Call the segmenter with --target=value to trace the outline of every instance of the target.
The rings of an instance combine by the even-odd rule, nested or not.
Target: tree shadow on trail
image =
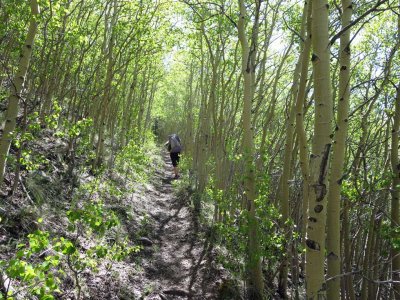
[[[150,213],[156,221],[156,225],[154,229],[155,237],[159,250],[152,258],[147,279],[158,284],[157,292],[153,295],[162,299],[186,299],[190,300],[211,299],[216,299],[215,294],[216,282],[219,277],[219,272],[214,263],[214,251],[215,233],[212,229],[204,230],[199,220],[199,214],[196,210],[196,203],[192,203],[195,207],[189,204],[189,199],[194,200],[189,189],[184,189],[174,193],[174,178],[170,174],[170,168],[163,171],[158,170],[154,186],[156,190],[154,201],[154,207]],[[163,161],[168,162],[166,154]],[[166,167],[171,168],[170,164],[166,163]]]
[[[211,228],[206,232],[206,236],[203,243],[202,248],[200,255],[196,255],[198,254],[193,251],[196,249],[196,241],[200,240],[198,239],[199,227],[199,223],[198,216],[194,214],[192,223],[194,230],[194,234],[191,240],[189,249],[187,250],[188,255],[192,261],[192,267],[190,271],[190,280],[188,288],[188,300],[194,300],[199,298],[206,299],[207,292],[211,292],[210,289],[210,283],[211,281],[215,282],[210,276],[211,265],[212,261],[211,254],[214,244],[214,233]],[[201,287],[200,294],[194,291],[195,284],[199,282]],[[203,273],[199,270],[203,267]],[[200,282],[199,280],[199,276],[202,277]],[[205,265],[201,263],[205,260]],[[204,272],[206,269],[209,272]]]
[[[171,215],[160,222],[160,226],[158,226],[157,234],[157,238],[158,236],[160,238],[164,232],[165,226],[167,226],[169,222],[173,221],[172,220],[177,218],[180,212],[185,205],[184,202],[183,204],[179,204],[179,206],[177,206],[175,212]]]

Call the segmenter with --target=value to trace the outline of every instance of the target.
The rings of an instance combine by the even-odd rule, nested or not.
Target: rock
[[[138,241],[145,246],[152,246],[153,244],[153,242],[149,239],[145,237],[140,237]]]
[[[7,291],[11,294],[14,294],[14,286],[11,281],[7,276],[3,276],[1,273],[0,277],[1,276],[0,282],[2,286],[0,286],[0,290],[3,291]]]

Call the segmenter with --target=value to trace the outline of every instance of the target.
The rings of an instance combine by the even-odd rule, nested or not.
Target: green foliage
[[[22,150],[22,151],[19,163],[23,166],[29,171],[33,171],[38,169],[41,165],[45,165],[49,162],[48,161],[44,156],[39,154],[35,155],[34,155],[32,150],[26,149]]]
[[[61,255],[60,253],[46,255],[50,250],[58,250],[50,245],[52,242],[49,237],[49,232],[45,232],[37,230],[33,233],[28,235],[28,239],[27,244],[20,244],[17,246],[18,250],[15,257],[8,261],[0,261],[0,267],[11,282],[19,282],[20,286],[28,289],[28,294],[34,295],[41,299],[54,299],[53,293],[60,292],[59,285],[63,274],[63,270],[59,268]],[[13,293],[10,289],[4,299],[14,299]],[[44,261],[38,258],[45,255]],[[14,292],[17,294],[18,290]]]
[[[35,148],[29,147],[37,140],[41,130],[42,123],[37,112],[35,112],[27,116],[26,128],[25,130],[17,129],[13,143],[16,148],[21,150],[20,157],[18,163],[28,171],[33,171],[48,165],[48,159],[36,151]],[[93,130],[93,123],[92,119],[85,119],[85,118],[74,123],[65,121],[63,123],[63,128],[54,132],[54,137],[59,138],[67,138],[76,141],[74,147],[75,155],[84,156],[87,162],[94,158],[94,153],[90,140],[90,131]],[[54,100],[52,114],[46,115],[44,119],[44,125],[51,130],[57,130],[62,107]]]
[[[351,201],[355,201],[359,195],[359,194],[354,183],[354,181],[348,180],[343,180],[342,182],[341,189],[341,193],[343,197],[345,197]]]
[[[180,154],[179,168],[181,173],[183,174],[188,173],[192,166],[192,160],[193,158],[187,155],[186,156],[184,151],[183,153]]]
[[[207,190],[208,198],[216,204],[223,213],[223,221],[215,224],[216,235],[223,246],[225,250],[219,258],[220,262],[227,268],[238,275],[243,276],[247,252],[248,229],[249,223],[249,212],[241,207],[240,200],[234,197],[234,187],[227,191],[220,190],[213,188],[213,180],[210,180]],[[282,217],[278,210],[269,200],[269,182],[268,177],[263,177],[258,188],[258,196],[255,201],[256,209],[256,214],[258,222],[261,251],[258,255],[268,261],[267,267],[273,269],[280,260],[285,252],[283,248],[286,242],[284,232],[281,231],[277,221]],[[299,238],[293,234],[292,238]]]
[[[104,206],[101,202],[89,203],[84,204],[83,208],[78,208],[67,211],[67,216],[72,225],[70,228],[75,229],[77,224],[84,224],[94,232],[100,234],[104,234],[108,230],[115,226],[119,225],[118,220],[113,212],[104,212]]]
[[[95,155],[92,145],[90,141],[90,133],[93,129],[93,120],[90,118],[84,118],[75,122],[75,123],[64,120],[63,125],[63,130],[57,131],[55,134],[56,137],[64,137],[70,140],[75,141],[75,145],[74,150],[76,155],[81,156],[85,156],[87,164],[94,159]]]
[[[56,129],[58,125],[58,122],[62,108],[57,102],[58,101],[53,101],[53,113],[49,115],[45,116],[45,122],[48,128],[52,129]]]
[[[400,250],[400,226],[394,226],[394,227],[391,225],[389,220],[385,220],[380,228],[380,233],[383,239],[389,242],[389,243],[393,249],[398,250],[396,251]]]
[[[96,272],[100,264],[110,261],[121,261],[131,254],[140,251],[140,246],[131,246],[127,239],[120,240],[116,239],[111,245],[103,241],[96,245],[85,249],[80,247],[78,238],[72,239],[54,236],[50,231],[37,230],[27,236],[27,242],[19,244],[15,257],[7,261],[2,261],[0,265],[1,269],[10,281],[17,284],[21,290],[27,290],[28,294],[36,296],[40,299],[53,299],[60,290],[59,286],[67,271],[73,273],[77,289],[80,289],[79,274],[87,269]],[[87,203],[80,209],[72,209],[67,212],[69,222],[68,229],[74,232],[74,236],[79,237],[81,233],[79,228],[85,228],[95,233],[101,238],[113,228],[120,224],[113,212],[107,211],[101,202],[96,203]],[[14,299],[10,289],[5,299]],[[39,218],[38,223],[42,223],[43,219]],[[107,269],[111,268],[112,264],[108,264]],[[13,293],[19,293],[19,289]]]
[[[91,119],[83,118],[83,119],[76,121],[78,122],[73,123],[65,121],[63,125],[63,127],[65,130],[69,138],[75,138],[79,137],[88,136],[89,130],[93,129],[90,127],[93,126],[93,120]],[[62,135],[61,131],[60,133],[59,131],[58,135]]]
[[[240,276],[243,275],[244,265],[244,258],[246,255],[246,230],[247,228],[245,224],[247,219],[245,211],[236,212],[236,215],[232,216],[227,216],[223,223],[218,223],[215,225],[216,235],[220,238],[219,242],[226,248],[227,252],[225,255],[219,257],[219,260],[226,268]]]
[[[274,265],[275,263],[279,262],[282,256],[285,252],[283,247],[287,242],[285,240],[285,236],[278,224],[282,217],[277,207],[272,204],[270,200],[270,185],[268,176],[265,175],[260,178],[258,189],[258,196],[255,200],[256,210],[256,214],[259,221],[261,243],[261,248],[263,252],[261,255],[267,259],[270,265]],[[292,221],[290,220],[286,220],[289,227],[293,226]],[[296,238],[296,236],[292,236],[292,238]]]
[[[180,134],[181,127],[180,124],[183,124],[183,117],[185,114],[184,110],[185,104],[186,89],[188,78],[187,70],[187,66],[181,61],[170,64],[174,56],[178,57],[185,56],[185,53],[178,51],[165,59],[165,62],[168,63],[168,70],[155,95],[155,106],[152,113],[153,117],[157,117],[161,128],[160,129],[163,135],[173,132]]]
[[[29,142],[34,140],[39,132],[40,132],[40,127],[39,114],[36,112],[33,113],[27,116],[27,120],[26,129],[23,133],[20,128],[17,128],[16,133],[16,135],[13,141],[15,147],[19,149],[23,143]]]
[[[151,150],[148,148],[149,144],[147,146],[139,144],[136,141],[132,140],[117,154],[115,166],[116,170],[122,174],[128,174],[134,181],[145,182],[148,180],[148,167],[150,167],[150,156]]]

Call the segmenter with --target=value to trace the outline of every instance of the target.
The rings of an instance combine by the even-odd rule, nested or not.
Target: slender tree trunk
[[[393,120],[392,134],[391,155],[391,163],[393,178],[392,177],[391,198],[391,225],[393,229],[397,228],[400,224],[399,211],[400,185],[400,167],[398,155],[399,142],[400,118],[400,87],[397,87],[397,90],[395,102],[395,108]],[[391,251],[392,267],[392,278],[393,282],[400,282],[400,251],[394,247],[393,247]],[[400,299],[400,283],[394,283],[393,285],[394,299]]]
[[[14,177],[14,181],[11,193],[11,195],[13,195],[17,189],[20,179],[21,164],[20,161],[22,154],[22,152],[25,146],[25,142],[23,141],[22,141],[17,151],[16,158],[16,168]],[[23,108],[24,112],[23,116],[21,132],[21,137],[22,135],[23,137],[26,132],[27,128],[27,119],[28,115],[27,108],[27,102],[31,97],[33,93],[33,89],[31,89],[24,104]]]
[[[364,234],[366,235],[364,239],[362,240],[366,241],[364,252],[364,259],[362,265],[362,270],[364,277],[365,280],[362,281],[361,294],[361,299],[368,299],[368,290],[370,282],[368,281],[372,279],[370,276],[371,272],[370,267],[371,269],[371,254],[373,250],[374,232],[375,216],[377,211],[376,208],[371,212],[369,219],[368,226],[368,231]]]
[[[280,192],[278,195],[280,203],[282,218],[281,226],[284,228],[285,235],[285,240],[284,249],[287,249],[286,255],[283,259],[279,276],[278,285],[278,292],[283,299],[287,299],[287,292],[288,268],[291,255],[297,255],[297,253],[291,253],[292,246],[289,241],[292,235],[291,232],[291,228],[287,226],[290,215],[289,194],[290,187],[289,182],[292,165],[293,147],[294,136],[295,130],[296,100],[299,90],[299,82],[303,60],[304,44],[300,46],[301,50],[294,72],[293,81],[293,85],[291,89],[291,101],[289,104],[289,118],[287,119],[285,143],[284,149],[283,170],[281,177],[281,185]],[[300,36],[302,41],[305,41],[307,18],[307,1],[304,7]]]
[[[311,181],[309,203],[309,214],[307,230],[306,249],[306,287],[307,299],[311,300],[325,297],[326,287],[324,277],[325,251],[326,201],[326,197],[328,189],[327,174],[329,167],[329,157],[331,145],[332,103],[330,72],[330,59],[328,33],[328,20],[329,6],[327,0],[314,0],[312,4],[313,19],[312,28],[312,38],[313,52],[312,59],[314,71],[315,109],[314,134],[312,152],[310,162],[310,173]]]
[[[343,223],[342,228],[344,237],[343,237],[344,269],[345,273],[350,273],[352,270],[352,251],[351,242],[352,240],[350,236],[350,218],[349,220],[350,203],[349,199],[345,198],[344,200],[343,217]],[[355,300],[355,294],[353,280],[353,275],[349,274],[344,279],[344,289],[346,293],[346,299]],[[341,298],[343,299],[344,294]]]
[[[275,116],[276,105],[278,101],[277,97],[279,80],[281,77],[281,73],[286,61],[289,57],[290,51],[293,45],[293,39],[291,43],[282,57],[282,58],[275,74],[274,77],[271,96],[270,97],[269,106],[267,110],[263,127],[262,132],[261,142],[259,147],[260,157],[257,162],[257,168],[259,172],[263,172],[263,169],[265,161],[265,156],[267,148],[267,137],[268,129],[270,129],[271,122]]]
[[[309,179],[310,174],[308,161],[309,153],[304,123],[304,116],[306,96],[306,90],[308,77],[309,62],[311,47],[311,22],[312,2],[306,1],[304,6],[307,7],[307,33],[304,44],[303,53],[302,51],[301,75],[299,85],[299,89],[296,100],[296,133],[299,145],[299,163],[301,171],[303,183],[302,185],[303,189],[302,194],[302,212],[301,235],[303,249],[306,247],[305,240],[306,236],[307,214],[308,209]],[[304,260],[305,256],[303,254],[302,264],[304,269]]]
[[[136,62],[134,67],[133,74],[132,82],[130,86],[123,114],[123,119],[122,138],[121,136],[122,143],[122,147],[128,144],[130,139],[131,127],[132,121],[134,117],[134,108],[136,104],[135,101],[136,88],[138,84],[138,71],[139,73],[138,66],[139,62]]]
[[[98,138],[96,149],[96,153],[95,168],[101,165],[103,159],[104,151],[105,136],[106,122],[110,101],[110,94],[114,75],[113,68],[115,63],[114,60],[114,53],[115,31],[115,27],[117,20],[118,11],[117,6],[117,0],[113,0],[113,14],[110,26],[111,31],[108,45],[107,62],[107,69],[103,96],[101,102],[102,106],[100,111]],[[107,31],[107,21],[106,26],[105,31]]]
[[[186,116],[186,126],[184,138],[185,142],[185,152],[189,157],[193,157],[193,146],[194,142],[193,133],[193,126],[194,122],[193,109],[194,104],[193,103],[194,98],[193,83],[194,71],[194,67],[192,64],[190,67],[190,71],[188,80],[187,84],[188,88],[188,92],[186,110],[187,115]]]
[[[400,175],[399,152],[399,141],[400,119],[400,84],[396,88],[395,110],[394,112],[392,133],[391,156],[392,177],[391,197],[392,195],[391,204],[391,225],[394,231],[400,224],[400,211],[399,213],[400,205]],[[393,288],[394,297],[396,300],[400,299],[400,251],[393,246],[391,250],[392,268],[392,279],[394,283]],[[397,46],[400,41],[400,17],[398,14],[397,40]]]
[[[203,40],[205,36],[201,35],[200,40],[200,46],[202,51],[200,83],[201,99],[199,119],[199,126],[196,141],[197,146],[196,153],[196,159],[194,162],[196,167],[197,179],[196,184],[196,189],[199,195],[201,195],[204,191],[205,190],[208,178],[207,169],[207,160],[206,153],[209,153],[210,149],[210,145],[209,134],[210,131],[209,124],[210,117],[208,113],[208,109],[209,103],[207,102],[208,98],[208,91],[207,93],[208,86],[206,86],[205,69],[206,69],[204,56],[203,52],[204,46]],[[201,208],[201,196],[199,196],[195,201],[196,211],[199,212]]]
[[[339,86],[339,94],[335,135],[332,152],[332,166],[329,183],[327,214],[327,259],[328,263],[327,278],[333,278],[327,281],[327,295],[328,299],[336,300],[340,298],[340,284],[341,264],[340,241],[340,208],[341,198],[340,196],[345,156],[348,121],[349,102],[350,94],[350,30],[348,30],[340,36],[340,48],[339,61],[340,65]],[[342,0],[342,28],[345,28],[351,21],[353,4],[351,0]]]
[[[10,89],[10,95],[5,118],[5,124],[3,130],[3,134],[0,140],[0,188],[3,182],[6,166],[7,158],[16,126],[16,120],[19,108],[19,102],[26,78],[26,76],[30,61],[35,37],[37,30],[37,23],[36,19],[39,14],[39,8],[37,0],[30,0],[31,15],[32,14],[25,43],[22,52],[17,73]]]
[[[244,82],[243,111],[242,117],[243,133],[242,147],[244,159],[244,186],[248,212],[248,246],[247,277],[248,275],[247,295],[248,299],[256,300],[263,299],[263,295],[264,287],[262,271],[260,255],[260,245],[258,229],[258,223],[255,210],[255,167],[253,159],[254,155],[254,149],[253,132],[251,122],[252,99],[254,94],[254,79],[255,66],[251,65],[251,55],[255,55],[256,44],[252,46],[254,47],[250,52],[250,49],[245,31],[246,8],[243,0],[239,0],[240,14],[238,24],[239,39],[242,49],[242,73]],[[261,3],[257,2],[258,11]]]

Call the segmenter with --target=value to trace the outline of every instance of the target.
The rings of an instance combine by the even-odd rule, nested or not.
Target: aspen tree
[[[275,112],[277,87],[281,74],[282,69],[289,56],[291,46],[286,50],[277,69],[274,73],[270,80],[266,82],[266,77],[268,73],[266,68],[266,64],[268,60],[269,49],[273,32],[276,30],[276,25],[279,15],[279,7],[284,0],[280,0],[271,8],[272,12],[271,22],[264,22],[263,30],[264,40],[263,44],[259,52],[262,56],[259,63],[258,71],[259,77],[256,82],[259,82],[257,94],[255,98],[259,99],[254,110],[253,124],[257,124],[260,114],[263,121],[261,133],[261,140],[260,145],[257,150],[259,153],[256,163],[256,167],[258,172],[262,173],[265,170],[263,170],[266,151],[267,134],[272,117]],[[266,101],[266,96],[269,92],[271,85],[272,87],[272,95],[268,97],[268,101]],[[265,106],[268,102],[268,107],[264,113],[261,108]],[[264,14],[266,19],[270,10],[265,10]]]
[[[120,147],[122,148],[126,145],[127,131],[127,126],[126,122],[130,115],[132,103],[131,103],[133,96],[132,98],[134,88],[131,82],[132,79],[127,77],[126,80],[126,84],[125,97],[123,98],[122,109],[122,114],[120,118],[120,125],[119,142],[118,142]]]
[[[258,162],[258,168],[260,172],[262,168],[264,156],[266,152],[267,144],[267,134],[270,127],[272,121],[275,116],[276,111],[276,107],[278,100],[278,85],[281,78],[282,69],[290,56],[290,52],[293,45],[293,41],[285,51],[283,55],[276,71],[273,79],[271,96],[269,97],[270,101],[264,118],[264,123],[262,129],[262,134],[261,141],[259,149],[260,155],[260,159]]]
[[[361,240],[366,241],[364,244],[364,258],[362,262],[363,275],[369,279],[371,274],[371,270],[372,260],[371,254],[373,253],[374,236],[374,229],[376,220],[375,219],[377,211],[376,206],[372,211],[369,217],[369,221],[366,225],[368,229],[365,233],[365,236]],[[369,289],[370,285],[369,280],[363,280],[362,284],[361,293],[361,299],[367,299],[370,291]]]
[[[397,87],[396,90],[395,109],[393,119],[392,135],[391,154],[391,164],[393,176],[392,182],[391,193],[392,198],[391,201],[391,226],[396,229],[400,223],[399,213],[400,185],[400,168],[398,155],[399,141],[400,119],[400,87]],[[391,257],[392,261],[392,276],[394,291],[393,291],[395,299],[400,299],[400,277],[400,251],[394,247],[392,247]]]
[[[201,95],[201,99],[198,130],[196,138],[196,142],[197,146],[196,151],[196,165],[195,169],[197,172],[197,184],[196,189],[200,195],[205,191],[208,178],[207,169],[207,158],[206,153],[210,152],[210,117],[208,108],[210,104],[208,102],[209,97],[208,90],[209,87],[206,84],[206,80],[207,80],[205,72],[206,68],[206,63],[204,51],[203,52],[204,46],[204,35],[200,34],[201,61],[200,87]],[[196,200],[195,204],[197,208],[200,208],[199,198],[199,201]]]
[[[140,140],[140,135],[144,132],[142,127],[143,125],[143,121],[145,108],[148,88],[151,75],[150,70],[150,66],[147,66],[145,71],[143,75],[143,80],[141,85],[141,89],[139,99],[140,99],[139,104],[136,127],[137,129],[137,139]]]
[[[370,278],[379,278],[381,266],[383,262],[383,258],[380,254],[380,250],[384,248],[384,241],[381,237],[381,228],[383,219],[380,211],[382,211],[388,202],[390,194],[390,190],[383,190],[380,194],[379,200],[377,201],[372,213],[373,215],[372,221],[373,241],[371,248],[369,261],[370,261]],[[385,142],[381,144],[384,152],[379,156],[383,158],[388,158],[390,155],[390,151],[391,119],[386,120],[384,136],[378,138],[379,140],[383,139]],[[378,292],[380,285],[373,281],[369,281],[368,290],[368,299],[380,298]],[[390,159],[385,159],[382,174],[390,174]],[[388,96],[386,94],[385,105],[387,107],[387,100]],[[343,296],[347,293],[342,290]],[[343,283],[341,287],[345,287]]]
[[[251,121],[251,114],[252,100],[254,93],[254,78],[255,66],[251,64],[252,60],[251,55],[255,55],[256,47],[254,38],[251,51],[245,31],[245,20],[247,15],[244,0],[238,0],[240,13],[238,23],[238,33],[242,51],[243,99],[243,110],[242,114],[243,134],[242,147],[244,159],[244,180],[245,196],[248,212],[248,259],[247,263],[248,289],[247,294],[248,298],[256,300],[263,299],[263,279],[260,255],[260,243],[258,235],[258,222],[256,217],[255,204],[255,168],[253,160],[254,150],[253,131]],[[253,27],[253,38],[257,33],[257,21],[257,16],[254,21],[256,26]],[[260,8],[260,2],[256,0],[256,15]]]
[[[138,83],[138,73],[140,72],[139,65],[139,58],[141,54],[139,50],[138,56],[134,62],[134,66],[131,84],[130,85],[125,108],[124,107],[123,118],[122,136],[121,138],[123,141],[121,145],[123,146],[128,144],[129,140],[129,134],[131,127],[133,117],[133,113],[135,105],[135,101]]]
[[[110,91],[112,87],[112,82],[114,75],[113,67],[115,63],[114,59],[114,47],[116,31],[115,26],[117,21],[118,11],[117,0],[113,0],[113,12],[112,19],[110,25],[110,37],[108,42],[107,59],[107,68],[103,96],[101,102],[99,122],[98,139],[96,147],[96,157],[95,166],[98,167],[101,163],[102,158],[103,160],[104,148],[105,136],[106,120],[110,102]],[[106,22],[105,35],[105,42],[107,41],[107,37],[106,33],[107,29],[107,24]]]
[[[307,299],[319,299],[319,297],[324,297],[326,288],[324,283],[325,241],[326,209],[326,195],[328,190],[327,173],[329,166],[329,157],[331,145],[332,103],[330,72],[330,60],[328,32],[328,26],[329,6],[327,0],[313,0],[312,5],[312,40],[313,52],[312,59],[314,74],[315,111],[314,130],[314,134],[312,146],[312,152],[310,160],[310,175],[309,208],[306,244],[306,287]]]
[[[223,50],[222,52],[224,64],[221,73],[221,78],[226,78],[225,80],[221,80],[221,90],[220,97],[221,99],[219,107],[216,137],[216,165],[217,189],[224,191],[222,195],[224,201],[226,196],[225,190],[226,191],[229,185],[228,182],[232,179],[227,174],[231,175],[229,165],[229,159],[227,155],[227,143],[230,139],[229,120],[234,117],[235,113],[232,117],[227,112],[230,102],[232,96],[229,92],[229,88],[233,85],[234,81],[233,79],[237,70],[236,65],[229,70],[229,57],[225,57],[225,53]],[[226,214],[226,206],[223,210],[219,210],[218,219],[219,222],[224,222],[223,218]],[[235,63],[236,61],[236,55],[235,57]]]
[[[219,149],[221,146],[221,142],[218,137],[217,110],[217,105],[218,105],[216,97],[218,85],[219,67],[221,63],[222,54],[223,50],[217,49],[213,50],[211,38],[207,34],[205,30],[204,23],[202,23],[201,30],[205,42],[207,47],[210,62],[211,66],[211,76],[208,93],[207,109],[206,113],[208,120],[211,120],[211,130],[208,130],[211,136],[209,138],[211,142],[210,143],[209,151],[213,153],[216,166],[215,170],[216,176],[216,189],[222,189],[223,176],[219,176],[222,169],[222,165],[223,159],[218,159],[219,155]],[[215,203],[214,212],[214,218],[216,221],[219,214],[219,208],[218,203]]]
[[[193,135],[194,127],[193,129],[194,119],[193,111],[194,103],[194,97],[195,92],[193,91],[194,65],[195,64],[191,63],[187,85],[188,89],[188,93],[185,105],[186,107],[185,111],[186,111],[185,130],[184,134],[185,146],[185,153],[187,153],[191,158],[193,155],[193,149],[194,139]]]
[[[367,139],[370,133],[370,127],[368,121],[373,113],[374,104],[376,103],[381,95],[384,91],[390,79],[393,61],[396,53],[400,45],[400,41],[398,38],[396,42],[389,54],[382,73],[382,81],[374,95],[370,97],[371,99],[365,112],[362,113],[361,127],[362,133],[353,165],[353,171],[355,178],[358,175],[360,167],[364,164],[364,168],[365,168],[367,152]],[[361,291],[361,297],[366,298],[369,293],[368,288],[370,284],[370,279],[367,277],[369,272],[371,254],[373,246],[373,242],[374,236],[372,232],[375,223],[374,216],[374,210],[370,215],[368,227],[370,229],[367,231],[363,240],[362,248],[366,248],[364,252],[363,261],[362,263],[364,275],[362,278]],[[352,285],[353,279],[349,276],[345,284],[352,298],[354,297],[354,293]],[[348,214],[346,206],[344,213],[344,223],[346,226],[345,230],[347,231],[348,222],[347,218]],[[350,261],[346,259],[346,268],[351,269]],[[369,97],[369,90],[373,88],[371,83],[367,90],[366,97]],[[345,243],[344,248],[348,250],[349,246]],[[373,66],[372,65],[369,72],[373,72]],[[367,181],[364,174],[364,182],[368,182]],[[344,254],[348,255],[347,250]]]
[[[308,76],[309,62],[311,47],[311,23],[312,1],[305,1],[305,7],[307,7],[307,31],[304,43],[301,60],[301,73],[298,92],[296,100],[296,133],[299,144],[299,164],[301,171],[303,183],[302,185],[303,189],[302,198],[302,214],[301,235],[303,248],[305,246],[305,242],[307,218],[309,182],[309,166],[308,161],[309,153],[306,134],[304,124],[304,105],[306,98],[306,91]]]
[[[391,153],[390,155],[391,159],[392,177],[391,198],[391,225],[393,229],[399,228],[400,222],[400,175],[399,152],[399,142],[400,120],[400,84],[396,88],[396,93],[392,132]],[[400,251],[393,246],[392,247],[391,252],[392,266],[393,295],[396,300],[400,299]],[[400,17],[398,14],[397,23],[397,46],[400,42]]]
[[[40,12],[37,0],[30,0],[31,17],[28,30],[28,31],[22,52],[20,58],[18,69],[10,89],[10,94],[5,119],[5,123],[3,129],[3,134],[0,140],[0,188],[3,183],[7,160],[7,158],[16,126],[16,120],[19,108],[19,102],[26,78],[26,76],[30,61],[38,25],[37,20]]]
[[[291,234],[290,229],[286,222],[288,222],[290,216],[289,193],[290,188],[289,183],[290,175],[292,167],[292,161],[293,145],[295,129],[296,97],[299,91],[299,83],[303,59],[304,45],[300,44],[300,54],[294,71],[293,80],[293,84],[291,88],[291,96],[290,94],[291,101],[289,104],[289,117],[286,122],[286,133],[284,150],[283,169],[281,177],[281,183],[279,197],[281,209],[282,219],[283,222],[281,226],[285,229],[285,240],[284,247],[286,250],[286,255],[281,263],[281,267],[278,285],[278,292],[280,296],[286,299],[287,297],[287,280],[290,255],[298,255],[289,251],[292,247],[289,241]],[[301,44],[305,40],[307,17],[307,2],[306,2],[303,9],[303,14],[300,34]]]
[[[40,110],[40,120],[42,121],[42,125],[45,118],[46,114],[49,114],[52,104],[53,96],[59,87],[57,83],[58,83],[60,78],[62,74],[60,68],[56,67],[61,65],[62,56],[65,49],[65,35],[66,27],[68,19],[68,14],[64,14],[62,18],[62,25],[60,29],[58,29],[57,36],[58,36],[54,50],[54,43],[52,40],[49,48],[48,57],[47,57],[45,65],[40,69],[44,70],[44,76],[47,76],[45,80],[45,87],[42,104]],[[66,9],[69,9],[72,1],[66,2]],[[51,73],[48,71],[50,70],[54,71]],[[46,47],[42,46],[43,50]]]
[[[366,299],[368,292],[368,288],[369,278],[366,277],[368,273],[368,269],[370,265],[370,255],[372,244],[372,231],[374,219],[374,209],[369,216],[368,222],[365,226],[369,229],[364,232],[364,235],[359,234],[362,244],[358,241],[351,251],[353,252],[351,255],[356,256],[362,253],[359,264],[362,266],[363,272],[363,278],[361,286],[360,295],[362,299]],[[368,106],[365,112],[362,113],[361,124],[361,135],[355,159],[353,163],[355,167],[353,171],[354,176],[356,177],[360,176],[362,166],[365,162],[365,157],[367,154],[368,149],[367,140],[371,129],[367,120],[371,118],[372,110],[377,97],[374,98]],[[353,287],[348,288],[348,293],[351,300],[355,297]],[[352,278],[350,275],[347,281],[348,286],[353,282]],[[349,246],[345,244],[344,247],[345,249]],[[369,88],[366,95],[369,96]],[[348,212],[344,212],[346,218]],[[346,253],[349,257],[351,253]],[[349,240],[344,242],[351,243]],[[364,181],[366,181],[364,176]],[[351,266],[349,262],[349,267]]]
[[[146,131],[150,130],[150,124],[151,112],[153,107],[154,101],[154,96],[156,91],[157,85],[157,81],[158,80],[154,79],[151,84],[151,87],[149,93],[147,110],[146,111],[146,115],[144,127],[145,132],[148,132]],[[156,77],[155,75],[152,76]],[[146,138],[146,137],[147,136],[143,137]]]
[[[225,51],[222,51],[224,65],[221,72],[221,78],[225,78],[225,80],[221,80],[221,99],[218,112],[216,138],[217,145],[216,150],[216,175],[218,179],[217,184],[217,189],[225,191],[228,185],[229,177],[225,175],[229,173],[229,165],[228,161],[229,159],[226,154],[227,153],[227,149],[226,145],[230,138],[229,133],[228,121],[233,117],[226,113],[230,103],[231,96],[229,88],[234,84],[234,76],[237,70],[236,65],[229,70],[229,57],[225,57]],[[220,222],[221,220],[221,213],[226,213],[220,211]],[[225,194],[223,194],[224,198]]]
[[[327,295],[328,299],[339,299],[340,295],[341,254],[340,243],[340,219],[341,187],[345,157],[346,142],[348,123],[348,116],[350,92],[350,29],[342,34],[340,38],[340,45],[339,62],[340,66],[339,83],[339,90],[335,134],[332,152],[332,158],[331,162],[332,166],[329,181],[328,203],[327,210],[327,258],[328,266],[327,275],[328,279],[327,284]],[[342,11],[341,22],[342,29],[349,25],[351,21],[353,4],[351,0],[342,0]]]
[[[345,198],[343,210],[342,234],[343,244],[343,250],[344,256],[342,261],[343,267],[345,272],[350,273],[352,269],[351,260],[352,262],[350,235],[350,221],[349,219],[350,203],[349,199]],[[353,282],[353,276],[347,276],[344,280],[343,287],[345,294],[340,295],[346,299],[355,300],[355,294]]]

